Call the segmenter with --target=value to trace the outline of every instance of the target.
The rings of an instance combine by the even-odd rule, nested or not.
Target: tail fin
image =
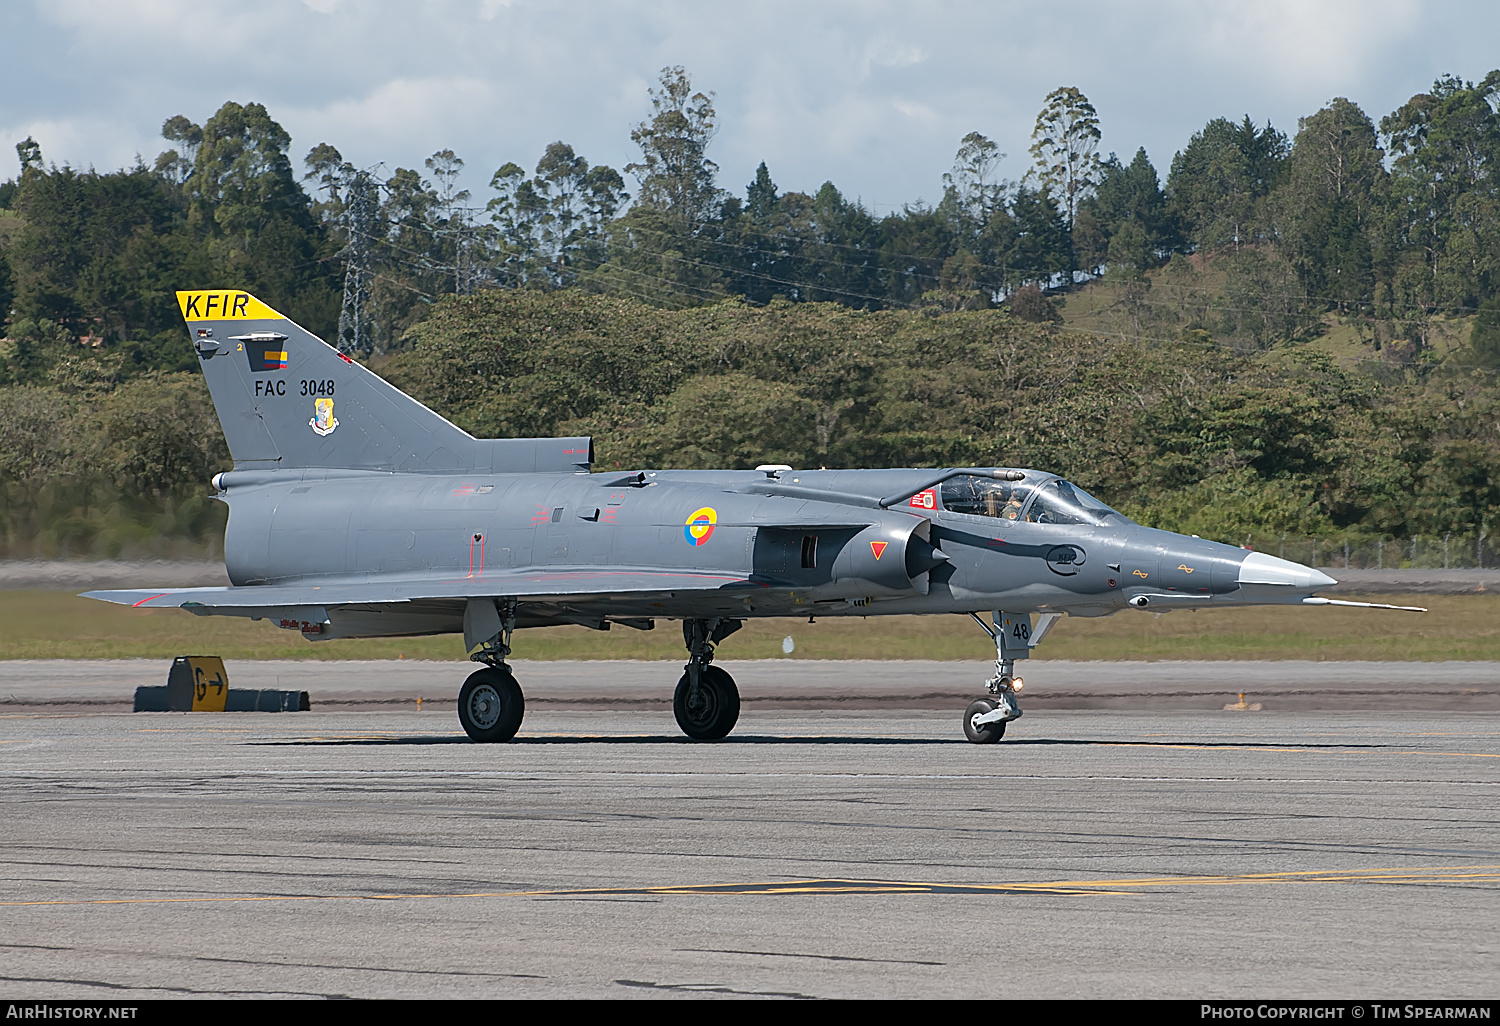
[[[593,449],[589,438],[478,440],[247,293],[231,290],[178,291],[177,296],[237,469],[262,468],[336,468],[423,472],[472,470],[486,472],[587,472]]]

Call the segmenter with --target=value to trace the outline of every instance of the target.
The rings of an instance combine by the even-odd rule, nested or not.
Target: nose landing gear
[[[969,614],[992,639],[996,646],[995,672],[985,684],[993,698],[982,698],[971,703],[964,712],[963,725],[966,738],[975,744],[992,744],[1003,738],[1006,723],[1023,715],[1016,698],[1024,685],[1023,679],[1014,675],[1015,661],[1028,658],[1030,649],[1040,642],[1061,614],[1057,613],[1042,613],[1034,629],[1029,614],[998,611],[992,613],[993,625],[985,623],[977,613]]]

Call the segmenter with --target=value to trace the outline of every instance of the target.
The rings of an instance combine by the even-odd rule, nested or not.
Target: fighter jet
[[[650,630],[659,621],[680,621],[688,657],[672,703],[678,725],[692,739],[711,740],[728,736],[739,716],[740,696],[734,678],[713,663],[716,646],[751,618],[967,614],[993,639],[995,670],[961,720],[969,741],[993,744],[1020,713],[1017,668],[1062,617],[1264,604],[1402,608],[1316,596],[1337,581],[1313,568],[1241,548],[1140,526],[1055,473],[1025,468],[802,470],[779,464],[744,470],[594,472],[590,437],[476,439],[243,290],[178,292],[177,296],[234,462],[211,482],[229,509],[224,552],[231,587],[87,592],[88,597],[140,608],[179,607],[192,613],[268,620],[311,641],[461,633],[468,657],[482,665],[458,691],[458,718],[475,742],[510,741],[522,723],[525,697],[508,663],[517,629],[553,625]]]

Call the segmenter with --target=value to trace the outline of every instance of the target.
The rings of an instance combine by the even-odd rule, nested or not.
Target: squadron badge
[[[317,398],[315,402],[315,410],[314,417],[308,421],[314,432],[320,436],[327,436],[333,433],[339,425],[339,421],[333,416],[334,400],[330,398]]]

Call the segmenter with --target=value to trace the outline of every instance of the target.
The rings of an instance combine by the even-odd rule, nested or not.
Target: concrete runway
[[[4,712],[0,717],[0,997],[120,998],[184,995],[623,997],[746,995],[773,997],[1189,997],[1495,998],[1500,950],[1500,713],[1409,712],[1395,702],[1382,713],[1030,711],[998,746],[969,746],[959,735],[958,710],[804,712],[747,707],[735,735],[716,744],[686,742],[665,710],[533,708],[516,744],[469,745],[450,710],[227,715]]]

